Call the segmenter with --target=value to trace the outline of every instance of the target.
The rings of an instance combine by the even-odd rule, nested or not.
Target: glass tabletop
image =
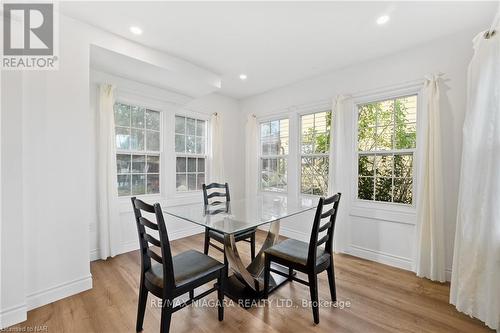
[[[317,205],[317,200],[302,200],[295,204],[289,203],[286,197],[282,196],[257,196],[251,199],[232,200],[228,204],[224,203],[205,207],[203,203],[183,205],[162,208],[164,213],[208,228],[226,234],[232,234],[247,230],[288,217],[295,215],[314,209]]]

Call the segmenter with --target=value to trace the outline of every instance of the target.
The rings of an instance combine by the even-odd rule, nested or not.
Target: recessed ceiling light
[[[239,77],[241,80],[246,80],[247,79],[247,75],[245,74],[240,74]]]
[[[381,16],[376,20],[377,24],[382,25],[386,23],[390,20],[390,17],[388,15],[384,15],[382,16]]]
[[[143,31],[142,30],[142,29],[136,26],[132,26],[129,28],[130,32],[131,32],[136,35],[141,35]]]

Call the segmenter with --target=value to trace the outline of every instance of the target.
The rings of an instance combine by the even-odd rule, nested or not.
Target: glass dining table
[[[224,235],[224,248],[229,267],[232,274],[228,276],[224,284],[224,292],[230,298],[243,304],[242,300],[254,300],[262,298],[264,283],[264,251],[278,242],[280,225],[280,221],[286,218],[313,210],[317,204],[317,200],[307,199],[294,203],[290,203],[285,196],[264,195],[248,199],[233,200],[227,203],[206,206],[202,203],[175,206],[163,208],[163,213],[193,223],[218,232]],[[236,245],[235,234],[260,227],[268,224],[269,230],[259,252],[249,265],[245,265]],[[288,280],[287,278],[271,272],[269,293]],[[273,264],[273,268],[288,274],[288,268]]]

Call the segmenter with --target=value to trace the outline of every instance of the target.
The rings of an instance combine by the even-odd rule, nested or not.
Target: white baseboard
[[[0,310],[0,330],[2,329],[27,320],[27,308],[26,304],[19,304],[21,305],[14,306],[4,310]]]
[[[174,240],[185,237],[191,236],[205,231],[202,226],[194,226],[193,227],[185,228],[178,230],[169,233],[169,240]],[[122,248],[120,254],[138,250],[139,248],[138,239],[133,240],[122,243]],[[100,260],[99,253],[99,249],[94,249],[90,251],[90,261]]]
[[[28,311],[33,309],[53,302],[82,292],[88,290],[92,288],[92,277],[90,274],[87,276],[52,287],[39,291],[27,296],[26,300],[27,302],[27,309]]]
[[[374,250],[351,244],[349,248],[346,253],[354,256],[388,265],[406,270],[412,270],[412,260],[408,258],[403,257],[379,251]]]
[[[282,226],[280,229],[280,235],[290,238],[295,239],[302,241],[308,242],[311,235],[304,232],[303,232],[295,230],[296,229],[289,228]]]

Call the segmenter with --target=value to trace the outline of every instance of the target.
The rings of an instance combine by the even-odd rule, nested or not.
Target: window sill
[[[352,204],[350,212],[351,217],[352,216],[399,223],[412,225],[416,225],[416,207],[400,204],[387,203],[373,202],[369,202],[355,199]]]

